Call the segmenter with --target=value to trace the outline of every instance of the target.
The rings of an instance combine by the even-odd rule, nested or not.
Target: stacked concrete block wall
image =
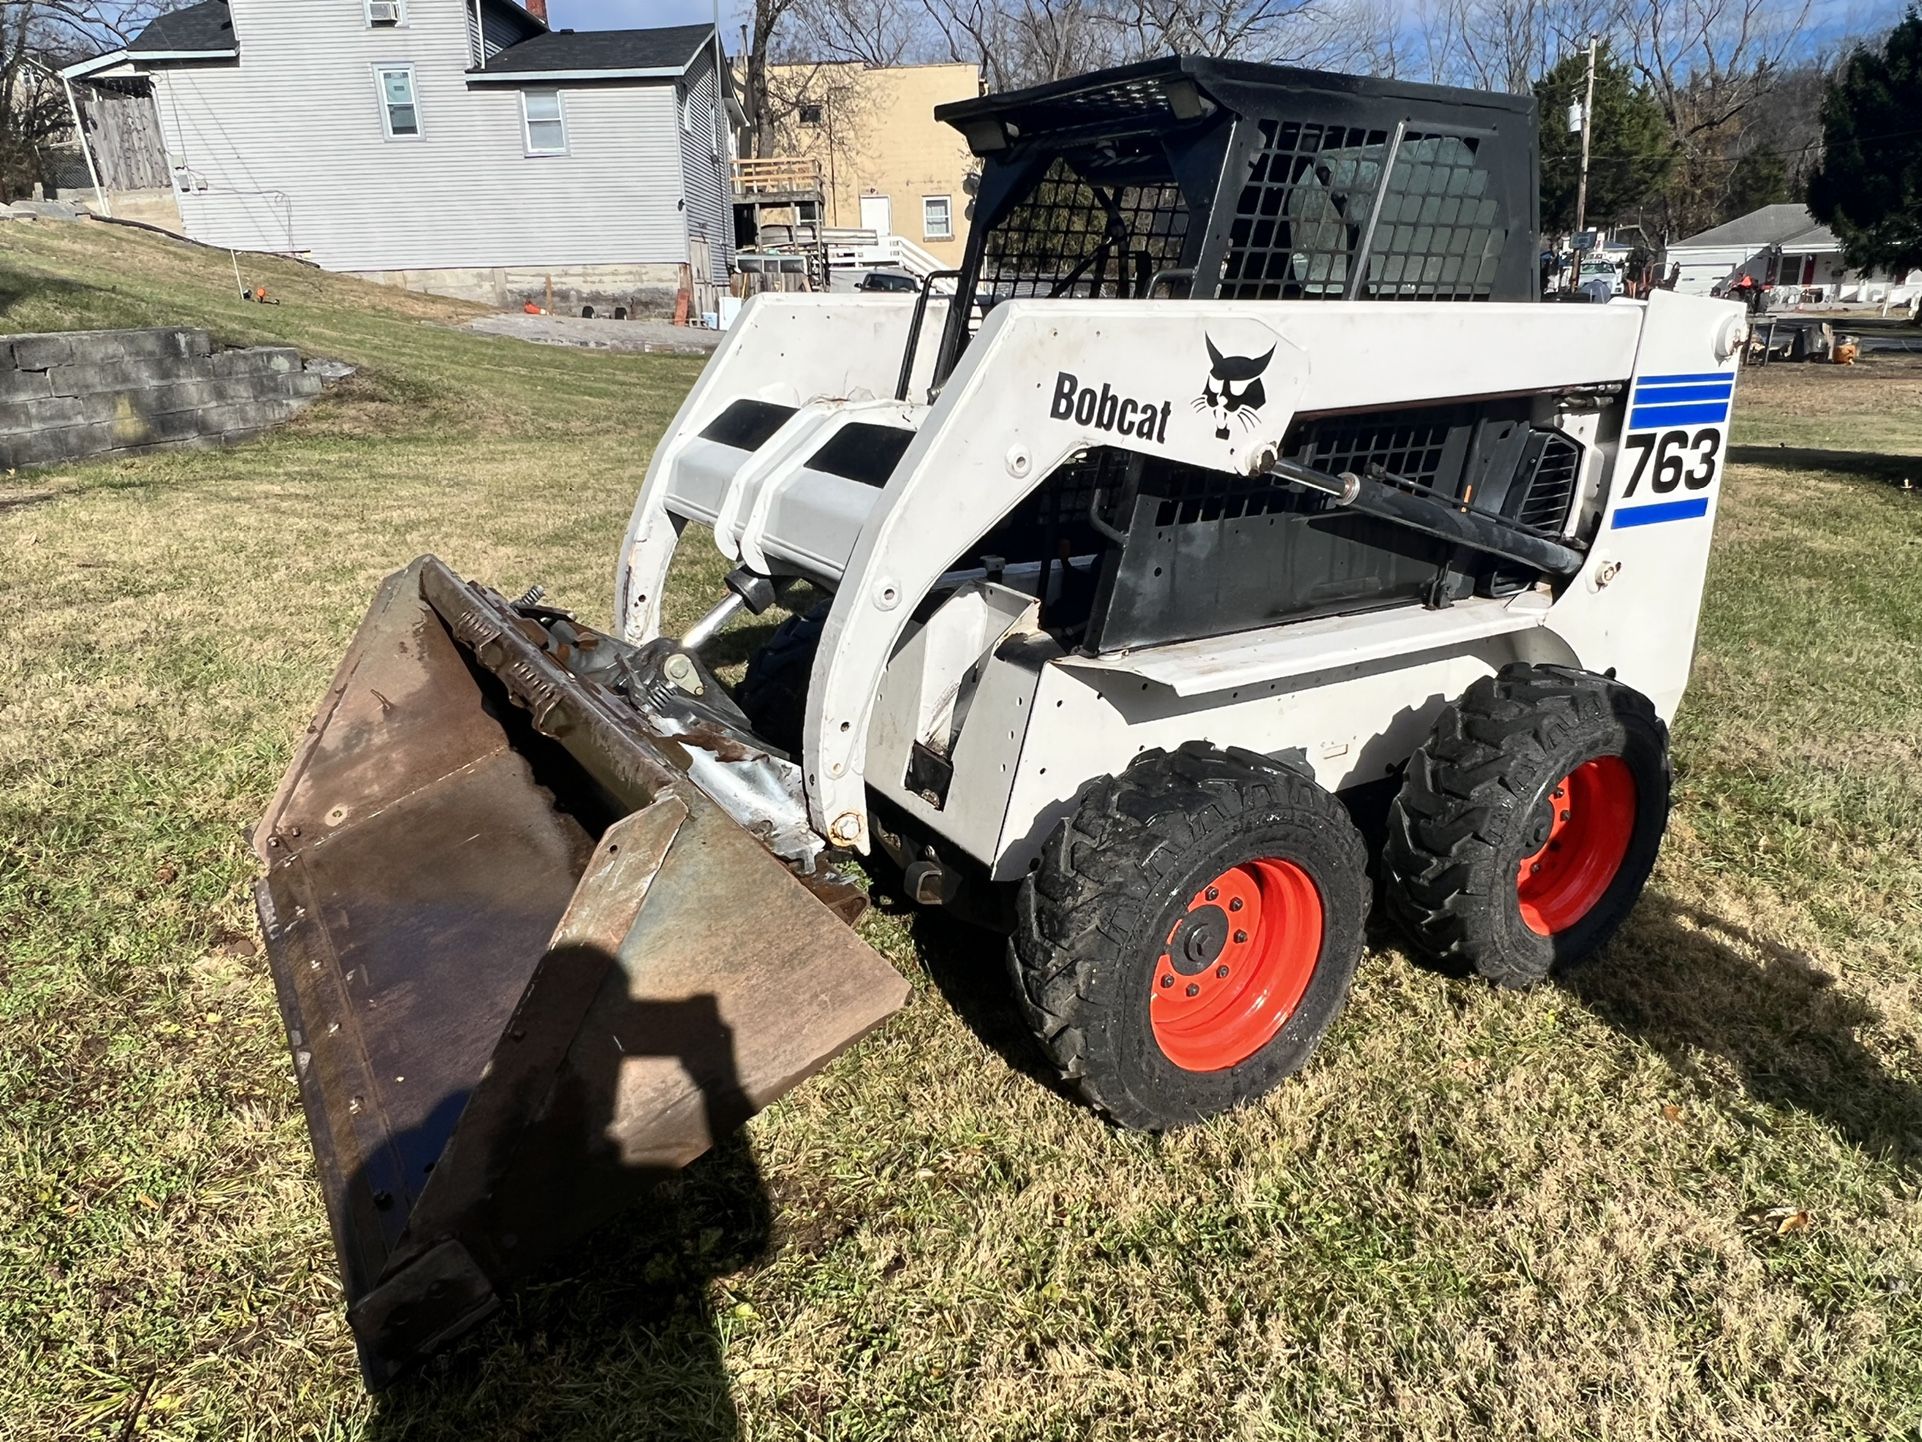
[[[678,263],[653,264],[400,270],[351,272],[361,279],[517,311],[528,302],[546,308],[551,300],[556,315],[580,315],[583,307],[592,304],[598,316],[609,317],[618,306],[635,319],[672,318],[684,268]]]
[[[0,468],[14,468],[90,457],[135,454],[157,449],[242,440],[288,419],[320,393],[323,377],[305,368],[297,350],[286,346],[217,349],[206,331],[186,329],[151,329],[0,336]]]

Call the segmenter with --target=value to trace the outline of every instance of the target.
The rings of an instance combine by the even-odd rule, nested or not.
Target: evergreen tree
[[[1832,79],[1822,107],[1824,156],[1809,181],[1808,204],[1812,213],[1835,231],[1851,264],[1861,269],[1878,265],[1897,272],[1922,266],[1922,13],[1912,6],[1880,51],[1859,47]]]
[[[1623,216],[1659,190],[1673,165],[1673,147],[1663,109],[1655,99],[1633,83],[1632,71],[1605,46],[1597,52],[1586,221],[1590,226],[1605,225]],[[1547,233],[1574,228],[1582,136],[1567,127],[1569,108],[1582,102],[1586,91],[1587,55],[1584,49],[1562,59],[1534,87],[1541,108],[1542,224]]]

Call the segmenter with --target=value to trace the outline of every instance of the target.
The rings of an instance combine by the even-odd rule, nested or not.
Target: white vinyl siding
[[[673,82],[627,82],[570,89],[565,96],[568,154],[526,165],[524,116],[518,87],[469,83],[467,0],[410,0],[410,30],[367,30],[358,5],[289,4],[284,0],[231,0],[235,30],[246,37],[239,63],[161,66],[153,76],[168,153],[206,186],[180,197],[183,226],[191,237],[217,246],[297,252],[329,269],[358,271],[683,262],[687,256],[681,135]],[[422,135],[406,144],[386,141],[374,68],[410,61]]]
[[[390,139],[418,139],[421,133],[419,110],[416,98],[414,70],[411,66],[384,65],[376,67],[375,76],[380,96],[382,121],[386,136]]]
[[[522,92],[522,99],[526,154],[530,156],[550,156],[566,154],[568,149],[565,114],[562,96],[558,90],[531,90]]]
[[[470,57],[474,66],[482,66],[507,47],[540,32],[532,21],[493,0],[464,0],[466,7],[465,17],[470,47]]]
[[[733,255],[733,225],[728,133],[717,103],[718,92],[712,46],[706,47],[684,80],[682,91],[681,164],[686,197],[686,232],[690,240],[707,240],[716,271],[724,275]]]

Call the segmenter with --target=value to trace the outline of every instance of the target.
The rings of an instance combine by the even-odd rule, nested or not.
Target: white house
[[[1885,271],[1861,272],[1847,267],[1839,239],[1798,203],[1769,205],[1666,247],[1665,265],[1681,267],[1676,290],[1702,295],[1747,273],[1763,286],[1773,288],[1772,307],[1807,303],[1900,301],[1914,294],[1922,275],[1891,276]]]
[[[182,231],[207,244],[298,255],[328,269],[502,305],[545,296],[654,310],[670,307],[683,281],[724,283],[733,243],[729,164],[740,111],[711,25],[580,32],[548,29],[542,0],[266,0],[205,0],[155,20],[126,48],[68,68],[74,88],[149,94]],[[93,105],[82,103],[89,140],[101,139]]]

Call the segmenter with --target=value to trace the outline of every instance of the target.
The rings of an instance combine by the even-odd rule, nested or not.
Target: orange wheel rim
[[[1625,860],[1635,828],[1637,796],[1633,773],[1619,756],[1589,759],[1551,788],[1531,839],[1539,845],[1519,863],[1517,878],[1518,899],[1523,922],[1538,935],[1552,936],[1576,924],[1604,898]]]
[[[1294,863],[1277,859],[1260,859],[1227,869],[1197,892],[1167,936],[1151,979],[1150,1018],[1157,1045],[1176,1067],[1199,1072],[1226,1070],[1243,1062],[1271,1041],[1300,1005],[1320,957],[1324,926],[1322,900],[1310,875]]]

